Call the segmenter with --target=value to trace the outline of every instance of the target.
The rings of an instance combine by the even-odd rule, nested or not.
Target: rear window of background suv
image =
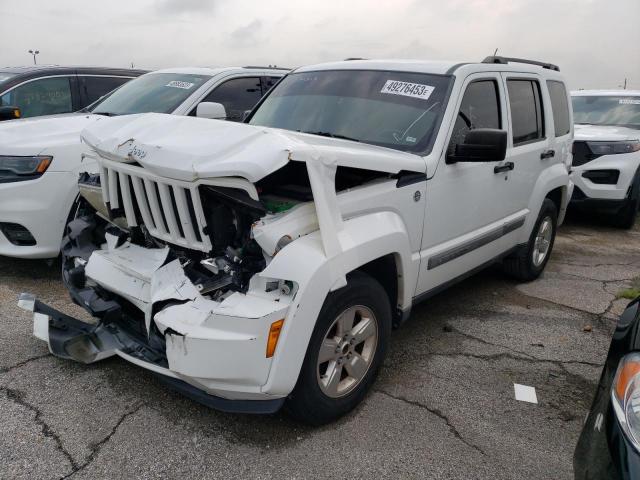
[[[563,82],[555,80],[546,80],[552,107],[552,115],[553,113],[555,136],[557,137],[565,135],[570,132],[570,118],[568,100],[566,88]]]

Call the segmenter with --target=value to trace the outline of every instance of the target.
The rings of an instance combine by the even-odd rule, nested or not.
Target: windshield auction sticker
[[[194,83],[187,82],[174,80],[175,81],[171,81],[165,86],[170,87],[185,89],[191,89],[194,85]]]
[[[434,87],[425,85],[394,80],[387,80],[380,93],[405,96],[427,100],[434,90]]]
[[[621,99],[619,100],[619,104],[624,105],[640,105],[640,98],[638,99],[633,98],[631,99]]]

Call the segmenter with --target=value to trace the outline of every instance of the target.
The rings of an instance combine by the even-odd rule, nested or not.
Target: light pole
[[[36,57],[36,55],[40,53],[39,50],[29,50],[28,52],[33,55],[34,65],[37,64]]]

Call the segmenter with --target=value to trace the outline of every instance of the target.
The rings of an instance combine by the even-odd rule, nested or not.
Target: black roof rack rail
[[[527,64],[539,66],[543,68],[552,70],[556,71],[560,71],[559,67],[554,64],[525,59],[519,58],[496,56],[487,56],[481,63],[502,64],[507,64],[511,62]]]
[[[358,57],[348,57],[350,58],[346,58],[342,61],[350,61],[363,60],[367,60],[366,58]]]
[[[257,69],[266,69],[279,70],[288,71],[292,69],[290,68],[285,67],[269,66],[263,66],[247,65],[249,66],[244,66],[241,68],[245,68],[250,69],[248,68]]]

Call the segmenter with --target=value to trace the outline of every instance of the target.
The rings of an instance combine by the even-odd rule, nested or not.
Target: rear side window
[[[18,86],[1,97],[0,98],[0,105],[6,106],[7,105],[20,107],[22,118],[71,112],[73,110],[70,84],[69,77],[52,77],[32,81]]]
[[[537,141],[544,138],[543,115],[540,88],[537,81],[531,80],[512,79],[507,81],[513,133],[513,145],[518,145]]]
[[[268,77],[263,77],[263,95],[267,93],[280,79],[282,77],[266,76]]]
[[[208,102],[214,102],[223,104],[227,113],[227,119],[233,121],[242,121],[244,111],[252,109],[262,96],[261,82],[259,77],[245,77],[230,80],[219,86],[208,95],[203,101]]]
[[[490,128],[497,129],[501,128],[500,109],[499,97],[497,83],[493,80],[480,80],[469,84],[464,94],[456,120],[450,142],[450,148],[457,144],[463,143],[468,131],[479,128]]]
[[[569,107],[566,89],[563,82],[548,80],[547,85],[550,97],[554,122],[555,136],[557,137],[565,135],[570,132],[570,120]]]
[[[116,77],[84,76],[79,76],[79,83],[82,94],[83,93],[85,106],[90,104],[130,80],[129,78]]]

